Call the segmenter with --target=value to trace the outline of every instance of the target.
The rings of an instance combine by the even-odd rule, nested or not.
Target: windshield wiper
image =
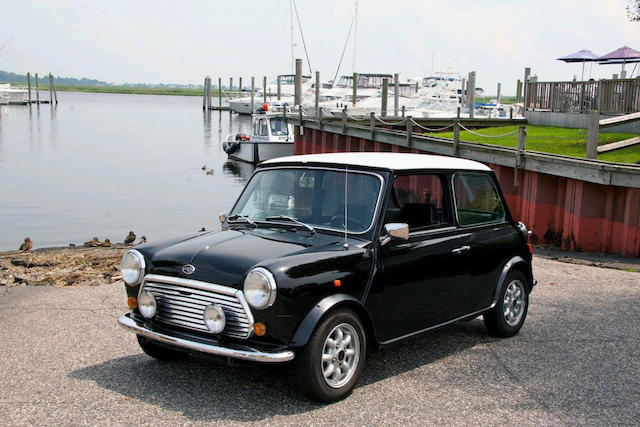
[[[302,227],[306,229],[315,235],[315,231],[314,227],[310,226],[310,225],[303,222],[294,217],[285,215],[278,215],[276,216],[269,216],[264,219],[267,221],[287,221],[293,223]]]
[[[256,223],[247,216],[249,215],[238,214],[234,214],[236,215],[232,215],[227,218],[227,221],[231,223],[238,223],[235,221],[242,220],[242,222],[247,223],[255,227],[257,227]]]

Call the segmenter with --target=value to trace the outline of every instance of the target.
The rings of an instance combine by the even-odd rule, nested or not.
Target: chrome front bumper
[[[289,350],[278,352],[263,352],[249,347],[235,348],[203,343],[169,335],[149,329],[141,322],[132,318],[130,313],[121,316],[118,320],[120,326],[137,334],[153,340],[189,350],[235,359],[245,360],[264,363],[277,363],[291,361],[294,357],[294,352]]]

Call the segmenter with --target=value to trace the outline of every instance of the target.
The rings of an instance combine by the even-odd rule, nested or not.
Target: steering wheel
[[[344,228],[345,226],[345,219],[344,215],[336,215],[332,217],[330,221],[330,225],[337,228]],[[367,226],[361,222],[357,220],[352,217],[349,217],[349,222],[350,220],[351,224],[362,230],[366,230]]]

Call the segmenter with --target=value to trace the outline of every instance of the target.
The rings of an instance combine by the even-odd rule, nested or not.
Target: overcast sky
[[[19,73],[36,72],[65,76],[94,78],[110,82],[200,83],[205,75],[228,78],[268,75],[270,80],[277,74],[291,71],[289,0],[143,1],[54,1],[4,0],[1,7],[0,46],[12,38],[0,54],[0,69]],[[503,93],[515,94],[515,80],[522,77],[524,66],[530,66],[541,81],[580,78],[580,65],[567,65],[554,59],[586,47],[601,55],[625,45],[640,49],[640,24],[627,22],[624,0],[560,0],[552,1],[488,0],[476,1],[359,0],[355,72],[400,72],[402,78],[424,76],[436,71],[449,69],[465,74],[472,70],[477,71],[477,83],[489,93],[495,93],[496,82],[503,82]],[[323,80],[333,79],[353,15],[353,0],[296,0],[313,71],[319,70]],[[342,64],[341,74],[353,72],[353,43],[351,39]],[[621,67],[593,65],[593,77],[609,77]],[[305,58],[295,18],[295,57]]]

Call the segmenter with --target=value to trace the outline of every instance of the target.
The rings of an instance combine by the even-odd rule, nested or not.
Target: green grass
[[[103,93],[137,94],[150,95],[169,95],[192,96],[203,96],[203,88],[178,88],[156,87],[142,87],[120,86],[91,86],[69,85],[56,85],[56,90],[60,92],[80,92]],[[39,88],[41,92],[48,92],[49,88],[48,84],[40,84]],[[32,84],[32,96],[35,96],[35,84]],[[217,97],[217,91],[212,89],[212,96]]]
[[[526,150],[557,154],[583,158],[586,157],[586,141],[587,133],[585,129],[574,129],[527,125]],[[637,145],[597,155],[599,160],[623,163],[635,163],[640,161],[640,145]],[[461,131],[459,139],[466,141],[517,148],[518,133],[504,137],[494,138],[486,138],[474,135],[466,131]],[[599,137],[599,145],[614,142],[637,136],[633,134],[619,133],[608,133],[600,132]],[[484,135],[499,135],[515,131],[519,126],[500,126],[474,130],[474,132]],[[428,133],[431,135],[448,138],[452,138],[452,131],[443,133]]]
[[[475,97],[475,102],[480,103],[487,103],[491,101],[496,99],[496,96],[482,96],[478,97]],[[502,104],[514,104],[516,100],[516,96],[501,96],[500,100]]]

